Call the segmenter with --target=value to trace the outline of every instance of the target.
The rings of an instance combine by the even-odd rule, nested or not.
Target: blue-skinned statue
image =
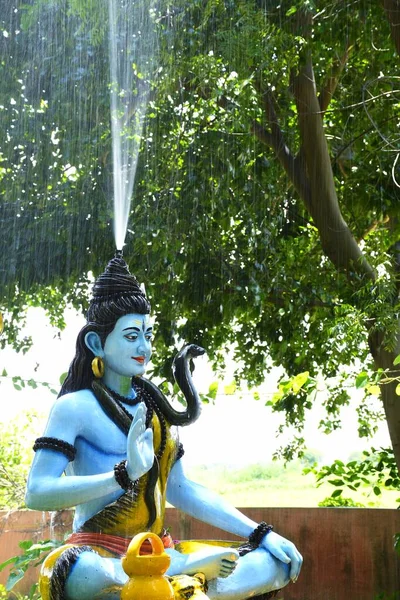
[[[273,597],[274,591],[297,579],[303,560],[293,544],[273,531],[266,523],[257,524],[209,490],[189,480],[185,475],[183,450],[178,440],[178,427],[192,423],[200,414],[199,398],[190,376],[189,361],[205,351],[194,345],[186,346],[174,360],[175,377],[186,399],[187,407],[184,413],[174,410],[159,389],[143,376],[151,356],[152,328],[149,302],[121,256],[115,256],[95,283],[85,326],[78,335],[76,353],[58,398],[51,412],[44,436],[36,440],[34,461],[29,476],[26,499],[27,507],[39,510],[55,510],[76,507],[72,533],[63,546],[49,555],[42,568],[40,587],[43,600],[118,600],[128,577],[120,564],[132,537],[141,532],[151,532],[160,536],[170,560],[168,571],[177,598],[185,597],[179,591],[179,581],[196,581],[208,598],[224,600]],[[166,500],[189,515],[248,540],[241,544],[233,543],[228,545],[175,543],[163,529]]]

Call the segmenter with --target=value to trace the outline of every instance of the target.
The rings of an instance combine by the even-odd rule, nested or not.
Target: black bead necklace
[[[138,397],[141,397],[145,403],[147,408],[147,415],[146,424],[147,428],[150,424],[154,413],[155,412],[158,418],[160,425],[160,429],[161,437],[159,449],[156,455],[157,460],[161,460],[162,457],[166,448],[167,436],[167,430],[166,421],[164,416],[158,406],[156,402],[149,392],[143,388],[139,387],[136,383],[133,382],[133,388]]]
[[[161,460],[162,457],[166,448],[167,436],[167,427],[165,418],[152,396],[145,390],[133,382],[132,386],[135,392],[136,396],[135,398],[128,398],[105,386],[107,390],[124,413],[132,420],[132,414],[127,410],[123,404],[124,403],[130,406],[134,406],[142,402],[144,402],[147,408],[146,423],[146,427],[150,426],[154,412],[156,413],[160,424],[161,437],[159,449],[156,455],[157,460]]]
[[[109,394],[119,403],[124,403],[130,406],[134,406],[138,404],[143,401],[143,400],[137,392],[136,388],[135,390],[136,394],[136,398],[126,397],[124,396],[111,389],[106,386],[104,386]]]

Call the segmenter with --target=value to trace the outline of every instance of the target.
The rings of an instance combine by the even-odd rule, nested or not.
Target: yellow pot
[[[163,544],[161,540],[156,534],[149,532],[145,532],[135,536],[130,543],[127,552],[126,556],[122,558],[122,566],[125,572],[130,578],[121,590],[121,600],[174,600],[174,593],[171,585],[164,575],[170,564],[170,556],[165,553]],[[144,541],[150,540],[152,548],[152,554],[148,555],[140,555],[140,549]]]

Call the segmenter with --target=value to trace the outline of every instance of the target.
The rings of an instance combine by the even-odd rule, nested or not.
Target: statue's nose
[[[142,340],[144,341],[141,341],[138,347],[138,352],[145,355],[148,350],[150,345],[146,340]]]

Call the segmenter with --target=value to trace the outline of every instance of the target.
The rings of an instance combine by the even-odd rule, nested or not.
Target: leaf
[[[393,362],[393,366],[394,364],[395,366],[400,364],[400,354],[396,356]]]
[[[381,490],[378,486],[374,486],[373,491],[376,496],[382,495],[381,494]]]
[[[372,385],[367,387],[367,392],[371,395],[378,397],[380,394],[380,387],[377,385]]]
[[[8,578],[7,581],[6,585],[6,589],[7,591],[11,591],[16,584],[24,577],[25,571],[21,569],[12,572]]]
[[[355,385],[357,389],[358,389],[362,388],[366,386],[369,380],[369,376],[367,372],[363,371],[357,375]]]
[[[2,374],[1,376],[3,377],[7,377],[8,375],[6,369],[3,369]]]
[[[338,479],[336,480],[328,480],[329,483],[335,486],[341,486],[345,485],[343,480]]]
[[[334,498],[339,497],[342,493],[343,490],[342,489],[338,489],[334,491],[331,496]]]
[[[29,549],[31,551],[37,551],[42,552],[50,550],[54,548],[56,544],[54,542],[50,541],[46,543],[44,542],[40,542],[33,544],[32,545]]]
[[[0,572],[7,566],[13,563],[14,563],[17,558],[17,556],[15,556],[13,557],[8,559],[2,563],[0,565]]]
[[[296,13],[298,9],[297,6],[291,6],[286,12],[286,16],[288,17]]]
[[[66,378],[68,373],[66,372],[64,372],[60,375],[59,380],[59,381],[62,386]]]
[[[208,396],[214,400],[215,400],[217,395],[219,384],[217,381],[215,381],[210,384],[208,392]]]
[[[232,382],[232,383],[226,386],[224,386],[224,393],[227,395],[233,395],[236,391],[237,387],[236,382]]]
[[[400,382],[396,387],[395,391],[396,395],[399,395],[400,397]]]
[[[273,405],[280,401],[283,397],[284,395],[283,391],[279,390],[280,391],[275,392],[272,397],[270,402],[272,406]]]
[[[394,547],[396,551],[400,556],[400,534],[395,534],[394,539],[395,537],[395,539]],[[395,500],[398,502],[399,502],[400,499]]]
[[[294,393],[297,394],[298,392],[309,379],[309,373],[310,372],[306,371],[295,376],[293,380],[292,387]]]

